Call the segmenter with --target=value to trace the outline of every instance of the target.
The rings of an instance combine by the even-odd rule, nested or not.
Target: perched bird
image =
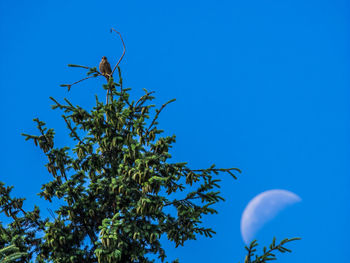
[[[110,64],[107,60],[107,57],[105,56],[103,56],[101,61],[99,65],[99,69],[101,74],[106,77],[107,82],[109,82],[109,80],[112,76],[112,72]],[[109,96],[112,102],[113,100],[113,95],[112,91],[115,87],[116,86],[112,85],[108,88],[107,93],[106,100],[106,104],[110,103],[109,102]],[[106,120],[108,120],[107,117],[106,115]]]
[[[103,56],[101,61],[99,65],[99,69],[101,74],[106,77],[107,81],[108,81],[111,76],[112,71],[111,68],[110,64],[107,60],[107,57],[105,56]]]

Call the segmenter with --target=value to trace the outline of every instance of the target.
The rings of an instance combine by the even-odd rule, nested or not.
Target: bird
[[[107,81],[108,81],[111,76],[112,71],[111,68],[110,63],[108,61],[106,56],[103,56],[99,65],[99,69],[102,75],[106,77]]]
[[[106,56],[103,56],[99,65],[99,69],[101,74],[106,78],[107,82],[109,82],[109,81],[112,76],[112,72],[110,64],[108,61]],[[109,96],[111,99],[111,101],[113,101],[113,97],[112,90],[116,87],[112,84],[107,90],[106,103],[107,105],[109,102]],[[106,119],[107,121],[107,116]]]

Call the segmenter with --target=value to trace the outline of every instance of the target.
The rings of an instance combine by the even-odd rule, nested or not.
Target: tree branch
[[[154,91],[150,91],[152,92],[148,92],[139,99],[135,104],[135,108],[142,106],[142,105],[147,97],[152,94],[156,92]],[[139,103],[142,102],[139,106],[138,103]]]
[[[71,87],[72,86],[81,82],[90,78],[95,77],[97,76],[91,75],[93,76],[89,76],[73,83],[71,84],[63,84],[59,86],[63,87],[67,87],[68,91],[70,91]],[[99,73],[100,75],[102,74],[100,73]]]
[[[113,69],[111,75],[111,77],[114,73],[114,72],[119,64],[123,58],[125,54],[126,48],[125,49],[125,44],[122,37],[121,33],[117,31],[113,28],[111,28],[111,31],[113,31],[117,33],[120,37],[123,45],[123,51],[122,55],[119,59],[117,63]]]
[[[170,103],[175,101],[177,99],[173,99],[163,104],[159,110],[156,110],[156,115],[153,120],[149,127],[147,128],[146,133],[147,135],[154,124],[155,124],[157,119],[158,119],[160,112]]]
[[[67,126],[72,133],[72,134],[81,144],[85,145],[85,144],[80,138],[76,132],[72,127],[69,121],[68,119],[67,121],[67,117],[63,115],[62,117],[63,117],[67,125]]]

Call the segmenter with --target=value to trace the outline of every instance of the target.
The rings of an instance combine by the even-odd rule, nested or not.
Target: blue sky
[[[278,239],[300,235],[303,240],[290,245],[293,254],[280,256],[278,262],[346,262],[349,243],[350,129],[349,93],[350,47],[350,12],[348,0],[320,0],[182,1],[22,1],[0,1],[0,32],[1,36],[0,83],[2,98],[0,105],[2,124],[0,134],[2,141],[0,180],[15,186],[14,193],[27,197],[26,207],[31,209],[35,203],[42,204],[44,214],[46,205],[36,197],[42,183],[49,181],[43,154],[29,142],[25,142],[20,133],[37,133],[32,118],[39,117],[56,130],[56,143],[60,146],[70,144],[60,112],[50,110],[50,95],[61,101],[65,96],[76,104],[91,108],[94,102],[94,93],[104,97],[103,78],[95,79],[76,86],[69,93],[58,84],[74,82],[86,73],[78,69],[66,68],[67,63],[97,66],[102,56],[107,56],[113,65],[123,51],[120,40],[108,31],[112,26],[122,32],[127,48],[126,55],[121,65],[126,85],[133,88],[132,94],[135,98],[142,94],[142,88],[156,91],[158,105],[172,98],[178,99],[164,111],[160,118],[160,126],[169,134],[177,134],[177,142],[172,151],[174,161],[188,161],[193,168],[204,168],[214,163],[221,167],[239,167],[244,172],[236,182],[228,176],[223,176],[222,192],[227,201],[217,206],[219,213],[204,220],[218,232],[213,239],[201,238],[179,249],[166,243],[169,259],[178,257],[181,262],[242,262],[245,254],[244,245],[240,233],[240,218],[246,204],[256,195],[266,190],[278,188],[291,191],[299,195],[303,201],[285,210],[259,232],[258,237],[266,246],[274,234]]]

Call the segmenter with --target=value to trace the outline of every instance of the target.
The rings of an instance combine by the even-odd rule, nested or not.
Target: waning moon
[[[241,231],[242,237],[244,241],[247,245],[253,240],[255,235],[262,226],[267,222],[272,219],[281,211],[285,208],[291,205],[301,201],[300,197],[292,192],[285,190],[278,189],[274,189],[263,192],[256,196],[249,202],[244,211],[241,218]]]

